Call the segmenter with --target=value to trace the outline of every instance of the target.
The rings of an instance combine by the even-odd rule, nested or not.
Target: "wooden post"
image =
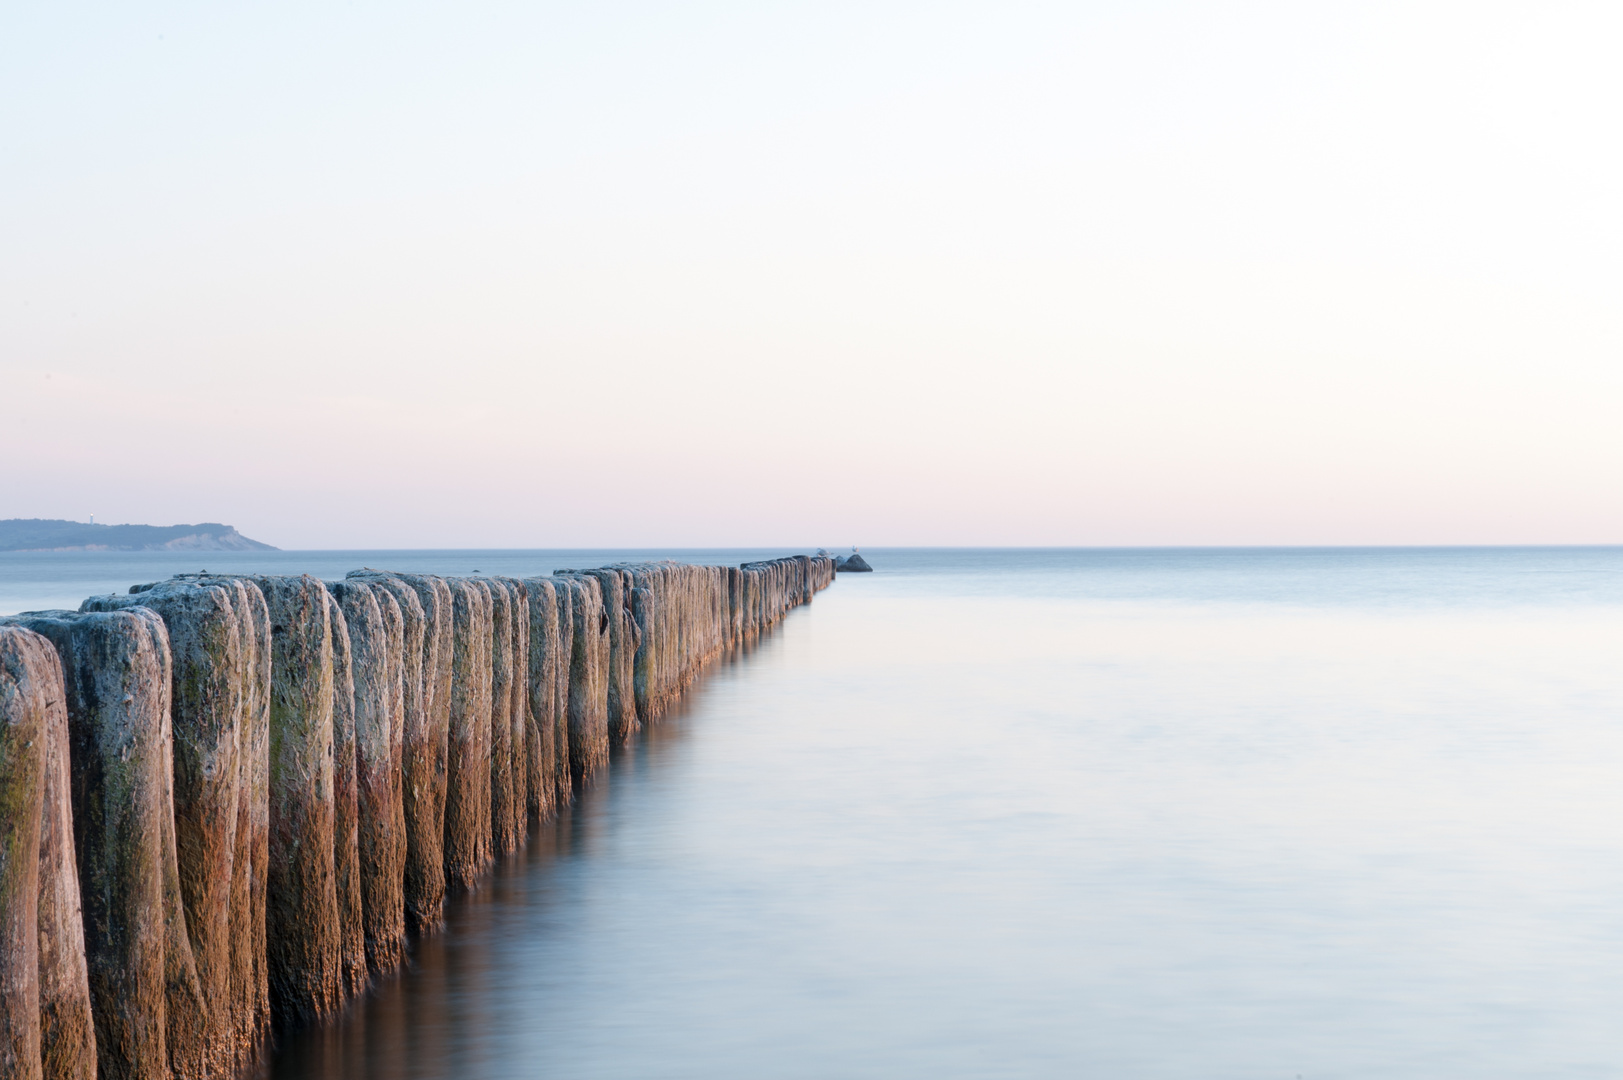
[[[329,594],[328,618],[331,624],[334,692],[333,723],[334,825],[335,888],[340,926],[340,961],[345,995],[358,996],[371,985],[367,962],[360,843],[360,803],[353,648],[347,619],[337,598]]]
[[[404,622],[397,600],[384,588],[354,578],[328,585],[348,626],[354,684],[360,890],[365,959],[375,973],[392,972],[404,959],[405,908],[403,896],[405,844],[399,807],[400,785],[396,762],[396,739],[403,724],[403,662]]]
[[[22,626],[0,624],[0,1076],[48,1080],[95,1080],[97,1047],[81,918],[79,878],[72,825],[69,726],[62,666],[52,642]],[[162,935],[162,911],[154,905],[146,925]],[[162,977],[150,988],[151,998],[162,1002]],[[149,760],[145,774],[162,773],[162,754],[155,770]],[[162,1066],[163,1042],[159,1032],[156,1061]]]
[[[273,629],[270,698],[269,826],[266,925],[271,1012],[275,1026],[284,1031],[330,1015],[342,1004],[342,937],[338,913],[334,862],[333,685],[332,636],[326,590],[320,581],[307,575],[296,577],[265,576],[252,579],[265,597]]]
[[[418,662],[406,661],[406,699],[401,768],[403,829],[407,840],[404,885],[407,926],[420,933],[431,932],[442,924],[445,887],[444,824],[453,652],[453,618],[451,589],[443,578],[408,574],[390,575],[360,570],[349,575],[384,584],[400,604],[406,623],[406,651],[421,648]],[[413,646],[418,636],[412,625],[420,618],[420,645]]]
[[[444,842],[445,871],[448,885],[471,888],[490,861],[490,773],[492,601],[486,584],[474,579],[450,579],[453,600],[453,658]]]

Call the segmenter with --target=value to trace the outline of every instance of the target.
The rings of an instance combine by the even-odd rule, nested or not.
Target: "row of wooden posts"
[[[473,886],[497,858],[525,843],[530,822],[550,819],[608,763],[610,750],[667,710],[706,663],[757,638],[835,578],[831,558],[800,556],[730,568],[658,562],[555,572],[548,578],[446,577],[362,569],[327,584],[313,577],[187,575],[86,601],[79,609],[0,618],[0,1080],[227,1078],[255,1068],[274,1034],[325,1018],[404,961],[408,933],[430,934],[441,924],[447,891]]]

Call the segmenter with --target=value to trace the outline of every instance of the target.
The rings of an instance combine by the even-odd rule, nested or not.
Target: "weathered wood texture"
[[[201,983],[195,962],[177,844],[172,717],[172,662],[165,625],[150,608],[136,606],[127,611],[33,613],[18,618],[51,639],[63,663],[73,774],[73,827],[81,881],[74,921],[83,927],[100,1075],[114,1077],[204,1077],[228,1074],[234,1063],[234,1036],[227,1003],[214,1007]]]
[[[608,720],[609,616],[605,613],[600,581],[594,577],[565,572],[554,576],[570,592],[572,625],[568,704],[568,731],[569,769],[574,790],[578,791],[608,764],[610,742]]]
[[[392,972],[404,960],[405,936],[404,876],[406,843],[401,805],[399,744],[404,722],[404,621],[399,604],[388,589],[359,580],[350,579],[328,585],[349,628],[356,731],[356,779],[359,807],[358,845],[366,961],[376,973]]]
[[[498,857],[517,848],[521,803],[515,796],[513,729],[513,694],[518,661],[515,651],[515,617],[513,595],[502,580],[493,578],[483,582],[492,599],[490,752],[491,832],[491,854]]]
[[[96,1076],[97,1045],[86,960],[71,800],[69,715],[62,666],[53,643],[23,626],[0,624],[0,1077],[91,1080]],[[161,897],[146,897],[154,905],[141,913],[145,927],[162,937]],[[147,989],[156,997],[162,997],[162,980]]]
[[[274,1025],[284,1030],[330,1015],[342,1002],[342,938],[335,885],[334,826],[332,637],[326,589],[318,579],[306,577],[263,576],[252,579],[265,596],[272,626],[272,676],[270,690],[269,843],[266,925],[271,1008]]]
[[[354,995],[364,992],[369,983],[363,909],[360,837],[360,806],[353,646],[343,605],[330,594],[328,616],[331,625],[334,693],[333,716],[334,847],[335,888],[340,930],[340,961],[345,994]]]
[[[528,812],[542,822],[554,817],[558,809],[558,792],[556,772],[558,765],[557,724],[560,643],[557,587],[551,580],[533,577],[522,582],[529,615],[525,655],[527,668],[525,731]]]
[[[554,714],[554,802],[559,811],[571,804],[573,796],[573,783],[570,762],[570,694],[574,633],[574,593],[562,583],[555,583],[557,610],[558,646]]]
[[[383,585],[399,603],[405,622],[404,697],[404,728],[401,740],[401,811],[406,847],[403,893],[408,927],[418,932],[429,932],[442,925],[445,888],[444,844],[447,754],[451,699],[454,630],[451,589],[445,580],[437,577],[363,570],[347,576]]]
[[[240,637],[244,692],[239,755],[240,772],[238,818],[232,885],[232,995],[239,1072],[258,1061],[271,1033],[265,929],[266,876],[268,865],[269,694],[271,682],[271,627],[267,604],[257,585],[244,578],[221,579],[234,590]]]
[[[487,584],[475,579],[449,578],[453,610],[451,701],[447,761],[447,787],[444,834],[444,862],[447,885],[472,888],[491,860],[491,780],[490,747],[492,701],[492,598]]]
[[[511,685],[510,725],[511,769],[513,802],[512,807],[513,851],[523,845],[528,838],[530,797],[529,746],[530,717],[529,664],[531,622],[528,593],[521,581],[509,578],[501,580],[510,595],[513,616],[511,626],[513,669]]]
[[[252,786],[259,626],[250,583],[186,577],[142,587],[138,595],[91,597],[82,606],[82,611],[154,613],[161,619],[170,645],[170,693],[168,699],[172,736],[173,824],[176,840],[178,885],[201,998],[195,1018],[203,1030],[202,1052],[204,1074],[226,1076],[252,1057],[258,1033],[252,1020],[260,959],[253,954],[253,839]]]

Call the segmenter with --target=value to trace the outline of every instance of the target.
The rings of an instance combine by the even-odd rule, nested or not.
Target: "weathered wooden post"
[[[335,882],[332,637],[326,589],[320,581],[307,575],[298,577],[263,576],[252,578],[265,597],[272,626],[272,675],[270,691],[269,830],[267,909],[267,956],[273,1021],[283,1031],[328,1016],[342,1004],[342,939]]]
[[[434,930],[442,923],[445,888],[444,836],[448,739],[450,725],[454,621],[451,589],[444,579],[426,575],[385,575],[363,570],[351,575],[380,581],[392,590],[407,621],[407,653],[413,648],[412,620],[421,617],[420,674],[415,680],[408,660],[405,723],[402,745],[402,812],[407,843],[404,892],[408,926],[420,933]],[[412,609],[409,599],[414,597],[418,606]]]
[[[471,888],[490,861],[491,819],[490,751],[492,674],[492,599],[486,584],[472,579],[450,579],[453,600],[453,658],[444,845],[447,884]]]
[[[97,1049],[81,919],[80,892],[72,825],[69,730],[62,666],[51,642],[22,626],[0,624],[0,1076],[48,1080],[95,1080]],[[162,932],[161,907],[154,920]],[[161,978],[154,990],[162,998]]]
[[[604,669],[608,737],[612,745],[622,745],[639,729],[632,676],[635,648],[622,571],[610,567],[575,572],[598,582],[600,592],[606,645],[606,661]]]
[[[266,876],[268,865],[269,694],[271,679],[271,627],[266,602],[258,587],[246,578],[220,579],[235,592],[244,680],[242,721],[239,730],[239,799],[231,899],[232,981],[232,1012],[236,1023],[237,1071],[257,1063],[270,1032],[270,1018],[265,929]]]
[[[609,618],[604,609],[600,582],[595,577],[555,571],[554,577],[570,591],[573,629],[569,681],[568,719],[569,723],[569,764],[573,787],[579,791],[607,766],[609,754],[607,687],[607,670],[609,663]]]
[[[514,809],[515,849],[523,845],[528,837],[530,796],[529,737],[531,726],[530,713],[529,664],[531,619],[528,593],[522,582],[516,579],[507,578],[502,580],[510,596],[513,608],[512,645],[514,660],[510,710]]]
[[[355,689],[352,648],[347,620],[337,598],[329,594],[328,618],[331,625],[334,693],[333,718],[334,834],[335,889],[340,929],[340,962],[345,995],[358,996],[371,984],[367,962],[360,845],[360,808]]]
[[[403,657],[404,623],[397,600],[383,587],[354,579],[328,584],[349,629],[354,690],[361,914],[366,962],[378,973],[391,972],[404,960],[405,906],[403,897],[405,844],[399,807],[399,775],[396,767],[395,738],[403,725]]]
[[[563,582],[556,582],[558,648],[556,672],[554,717],[555,721],[554,743],[556,754],[553,765],[554,777],[554,804],[560,812],[571,803],[573,796],[573,782],[570,761],[570,692],[574,642],[574,613],[575,593]]]
[[[528,812],[544,823],[557,813],[557,728],[559,641],[557,589],[553,581],[543,578],[529,578],[521,583],[526,593],[529,616],[527,660],[528,676],[527,683],[526,746]]]
[[[493,857],[505,854],[518,847],[519,801],[515,798],[513,740],[513,688],[518,659],[514,652],[514,615],[512,595],[502,580],[492,578],[483,583],[491,593],[492,609],[490,744],[491,840]]]
[[[41,909],[42,959],[53,949],[76,948],[87,965],[88,989],[84,1021],[97,1029],[85,1074],[112,1077],[203,1077],[230,1069],[234,1060],[233,1032],[224,1005],[211,1008],[198,979],[183,901],[175,832],[171,714],[171,662],[165,625],[152,610],[138,606],[124,612],[36,612],[13,619],[49,638],[61,660],[71,751],[64,745],[64,766],[71,755],[74,808],[55,811],[78,853],[77,889],[54,902],[54,918]],[[50,1050],[47,1044],[45,1076],[53,1075]]]
[[[223,1074],[252,1059],[263,1030],[256,1012],[262,959],[255,951],[255,923],[263,920],[254,905],[255,784],[261,738],[260,638],[262,597],[252,583],[239,579],[183,576],[141,587],[134,594],[91,597],[81,606],[84,611],[113,611],[137,606],[157,612],[167,631],[173,663],[174,809],[181,893],[206,1015],[209,1069]]]

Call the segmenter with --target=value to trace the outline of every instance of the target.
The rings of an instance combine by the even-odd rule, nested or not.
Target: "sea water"
[[[270,1070],[276,1078],[1104,1077],[1111,1078],[1597,1077],[1623,1075],[1623,549],[865,551],[877,572],[843,576],[748,656],[714,667],[678,713],[617,755],[609,776],[452,910],[444,934],[415,943],[412,965],[327,1028],[285,1040]],[[615,560],[626,553],[269,553],[329,577],[355,565],[513,573]],[[640,552],[735,563],[749,554]]]

